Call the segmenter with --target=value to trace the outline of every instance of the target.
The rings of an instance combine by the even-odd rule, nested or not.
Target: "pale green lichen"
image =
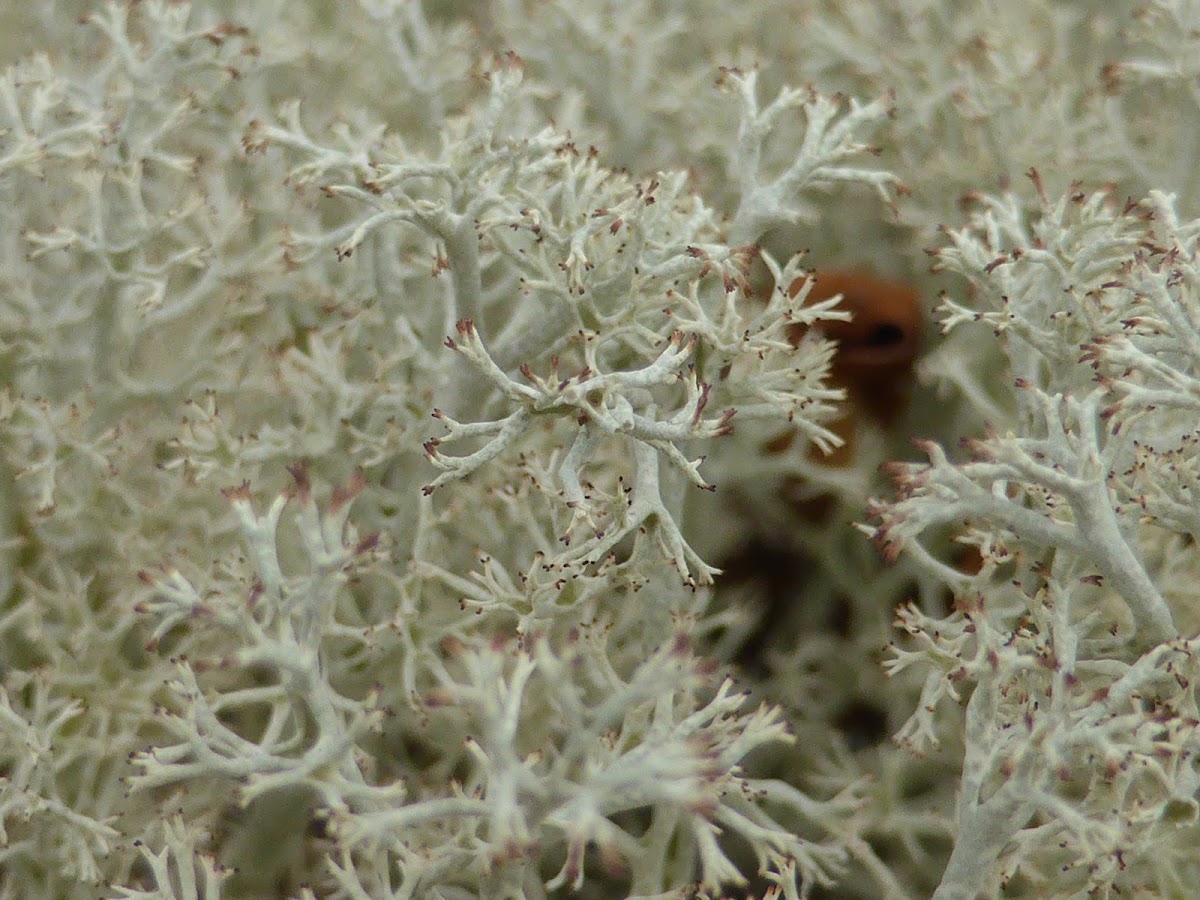
[[[1192,2],[912,2],[641,0],[72,2],[0,9],[0,372],[0,897],[304,898],[629,896],[912,897],[1188,896],[1197,879],[1196,539],[1198,364],[1197,10]],[[860,268],[909,281],[927,298],[930,323],[910,402],[885,424],[861,416],[844,466],[820,461],[846,438],[845,392],[827,379],[835,351],[819,325],[847,316],[834,301],[808,302],[807,268]]]

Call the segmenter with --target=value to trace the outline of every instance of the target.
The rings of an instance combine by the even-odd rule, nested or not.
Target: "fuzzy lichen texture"
[[[752,73],[710,66],[709,102],[724,109],[739,207],[738,241],[680,171],[618,171],[550,122],[541,103],[550,85],[527,78],[517,54],[493,52],[470,23],[416,2],[306,5],[141,2],[27,16],[49,51],[10,68],[3,83],[0,182],[9,211],[4,232],[4,464],[15,485],[5,498],[3,887],[6,897],[91,895],[102,882],[112,896],[545,896],[557,890],[654,895],[694,888],[714,894],[755,877],[790,896],[840,877],[852,858],[875,859],[859,833],[860,788],[850,781],[801,789],[801,780],[741,768],[763,748],[793,741],[781,709],[749,699],[711,652],[713,566],[684,533],[687,492],[709,492],[703,454],[734,429],[791,425],[822,448],[840,440],[826,426],[842,393],[824,384],[833,346],[817,337],[795,344],[787,329],[843,314],[783,290],[801,274],[799,256],[776,257],[755,247],[756,230],[787,220],[829,184],[859,180],[886,192],[894,179],[874,168],[863,137],[886,109],[781,86],[769,95]],[[772,272],[778,287],[756,297],[746,280],[752,262]],[[782,143],[797,149],[781,166],[761,152]]]
[[[977,291],[969,307],[948,298],[942,308],[944,328],[990,328],[1008,358],[1016,414],[1007,429],[967,443],[968,460],[954,463],[935,443],[922,445],[930,461],[891,466],[901,497],[877,508],[881,521],[873,533],[887,554],[911,551],[953,587],[956,608],[949,617],[911,605],[897,619],[912,640],[893,650],[888,669],[926,673],[920,708],[898,735],[917,750],[932,750],[943,737],[936,708],[949,701],[966,702],[963,773],[956,813],[959,838],[935,897],[966,898],[1002,888],[1051,895],[1144,891],[1161,896],[1183,894],[1196,875],[1198,708],[1195,684],[1198,677],[1194,505],[1200,278],[1196,243],[1200,222],[1180,222],[1173,197],[1154,192],[1140,203],[1117,204],[1109,194],[1077,191],[1052,200],[1041,194],[1038,211],[1026,215],[1012,197],[986,198],[967,228],[952,233],[936,260],[968,277]],[[943,528],[978,551],[978,572],[959,571],[929,555],[920,540]]]
[[[804,896],[819,888],[857,897],[1185,894],[1197,880],[1194,703],[1197,352],[1196,13],[1188,2],[1117,3],[769,0],[747,7],[718,0],[65,0],[0,8],[0,701],[0,898],[460,898]],[[851,313],[818,285],[830,268],[931,301],[943,288],[942,333],[898,367],[893,409],[835,384],[839,348],[823,336]],[[902,493],[869,507],[885,460]],[[881,656],[899,600],[902,637]],[[867,520],[886,563],[852,523]]]
[[[854,797],[811,798],[785,782],[743,775],[738,764],[758,746],[791,739],[777,709],[744,710],[745,698],[694,648],[715,572],[680,533],[680,489],[711,489],[684,449],[722,438],[734,419],[789,421],[826,446],[838,440],[822,426],[840,394],[821,385],[831,346],[817,339],[795,347],[783,333],[792,324],[818,322],[832,302],[801,308],[782,287],[761,303],[749,299],[744,273],[755,250],[726,244],[712,212],[671,172],[635,183],[551,128],[524,134],[522,61],[510,54],[494,61],[476,103],[446,124],[434,151],[410,148],[383,128],[335,132],[336,142],[320,143],[293,103],[277,122],[251,121],[243,141],[248,152],[286,161],[288,183],[335,201],[327,219],[291,229],[295,243],[370,273],[380,290],[411,280],[412,259],[397,258],[395,230],[429,248],[420,265],[435,288],[398,296],[395,327],[415,344],[443,345],[419,375],[435,401],[424,455],[438,474],[420,485],[418,468],[374,447],[368,458],[396,502],[420,508],[408,531],[361,538],[348,532],[347,504],[368,485],[363,468],[319,510],[306,466],[293,467],[294,487],[256,513],[249,484],[225,492],[241,525],[246,561],[228,567],[233,580],[184,574],[172,566],[142,574],[149,594],[138,608],[158,618],[155,642],[187,620],[174,652],[176,706],[160,716],[172,738],[135,757],[134,791],[235,779],[246,806],[279,792],[306,792],[330,842],[328,880],[375,895],[415,896],[436,889],[489,896],[536,896],[560,887],[583,888],[598,854],[601,881],[652,894],[696,883],[713,893],[747,878],[729,856],[728,835],[738,835],[753,850],[759,874],[789,893],[834,878],[852,852]],[[811,139],[788,178],[854,176],[837,164],[858,151],[848,131],[860,118],[852,106],[842,122],[830,100],[787,92],[776,108],[806,110]],[[786,214],[786,190],[747,200],[759,219]],[[751,147],[771,132],[747,100]],[[379,375],[379,392],[405,396],[413,382]],[[338,363],[314,352],[335,338],[309,336],[311,365]],[[296,502],[295,524],[285,529],[289,496]]]

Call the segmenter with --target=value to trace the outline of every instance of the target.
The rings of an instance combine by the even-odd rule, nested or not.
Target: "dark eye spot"
[[[902,341],[904,336],[903,331],[893,323],[884,323],[874,327],[867,336],[864,345],[872,347],[885,347],[894,345]]]

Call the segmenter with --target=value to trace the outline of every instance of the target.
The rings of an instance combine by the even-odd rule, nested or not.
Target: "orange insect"
[[[835,270],[817,273],[807,299],[816,302],[842,294],[842,300],[838,307],[851,313],[851,321],[824,321],[813,326],[825,336],[838,341],[839,345],[831,367],[831,379],[835,385],[846,389],[852,410],[861,410],[886,426],[895,421],[907,402],[907,389],[918,348],[921,313],[918,294],[905,283],[881,279],[866,273]],[[804,325],[792,325],[787,337],[797,344],[807,330]],[[804,279],[797,279],[789,286],[789,295],[795,297],[804,286]]]
[[[825,336],[838,341],[838,350],[831,364],[830,383],[847,391],[844,416],[826,425],[845,442],[827,455],[812,447],[807,455],[814,461],[833,468],[852,464],[855,454],[854,438],[861,418],[865,416],[885,428],[893,424],[906,407],[912,371],[919,345],[921,313],[918,294],[905,283],[882,279],[863,272],[835,270],[817,273],[806,300],[815,302],[842,295],[838,308],[852,313],[851,321],[824,321],[811,326]],[[790,477],[783,488],[791,506],[804,518],[817,523],[828,519],[836,499],[827,493],[809,497],[801,481]],[[784,452],[795,442],[796,432],[790,429],[763,444],[763,452],[771,454]],[[796,324],[787,331],[790,342],[799,343],[808,327]],[[789,296],[796,297],[806,282],[800,277],[789,286]]]

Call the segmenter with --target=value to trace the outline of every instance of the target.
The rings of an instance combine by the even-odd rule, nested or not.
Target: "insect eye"
[[[849,390],[850,405],[868,413],[883,425],[893,422],[903,408],[919,344],[921,305],[917,293],[907,284],[878,278],[865,272],[844,270],[827,270],[816,272],[805,301],[811,303],[842,295],[837,308],[851,313],[850,321],[830,320],[817,323],[813,328],[827,337],[837,340],[839,347],[832,365],[832,382]],[[798,343],[807,331],[805,326],[793,325],[787,334],[793,343]],[[789,295],[796,296],[805,287],[805,278],[798,278],[789,287]]]
[[[875,326],[870,332],[862,344],[873,347],[884,347],[893,345],[900,342],[904,339],[904,334],[900,327],[891,323],[886,323]]]

